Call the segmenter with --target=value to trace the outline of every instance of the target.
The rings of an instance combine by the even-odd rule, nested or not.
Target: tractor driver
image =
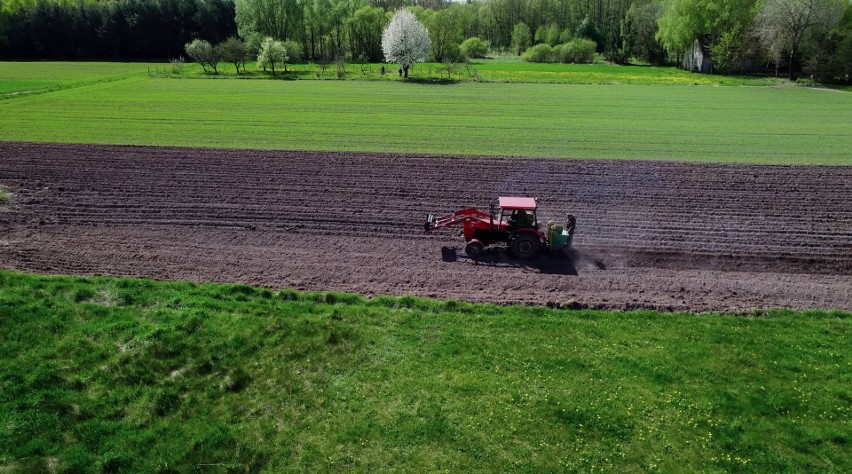
[[[534,218],[531,210],[514,210],[508,220],[509,226],[514,228],[519,227],[530,227],[534,225]]]

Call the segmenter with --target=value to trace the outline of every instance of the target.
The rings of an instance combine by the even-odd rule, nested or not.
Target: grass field
[[[40,93],[133,77],[141,77],[145,75],[148,67],[156,67],[156,64],[100,62],[0,62],[0,99],[35,93]]]
[[[336,150],[630,159],[653,159],[724,162],[852,164],[852,94],[796,88],[747,88],[632,85],[578,85],[466,83],[445,85],[393,82],[347,81],[264,81],[165,79],[142,76],[0,101],[0,140],[281,149]]]
[[[368,300],[349,295],[262,290],[240,285],[204,285],[125,279],[52,277],[0,272],[0,470],[29,472],[52,469],[125,471],[288,470],[512,471],[789,472],[850,472],[852,465],[848,450],[852,437],[852,364],[849,314],[840,313],[770,313],[757,317],[554,310],[380,297]]]

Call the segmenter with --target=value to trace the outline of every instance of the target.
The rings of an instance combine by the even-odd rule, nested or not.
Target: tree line
[[[103,58],[108,59],[170,59],[183,54],[185,44],[199,38],[216,45],[235,35],[243,39],[250,54],[257,54],[265,37],[288,43],[291,51],[298,49],[298,58],[290,53],[290,60],[327,61],[344,60],[383,61],[382,34],[394,11],[406,7],[429,31],[431,42],[430,60],[453,61],[463,56],[462,43],[471,38],[479,39],[492,51],[520,54],[537,45],[549,45],[555,59],[568,43],[586,48],[592,40],[596,53],[615,63],[638,61],[654,64],[681,64],[684,58],[697,52],[712,59],[712,71],[735,73],[783,71],[792,77],[803,72],[824,81],[849,82],[852,71],[852,0],[469,0],[465,3],[433,0],[0,0],[0,58],[15,59]],[[540,46],[526,57],[547,56],[548,47]]]
[[[183,53],[185,43],[200,36],[216,43],[236,34],[235,5],[232,0],[0,0],[0,59],[76,59],[149,60],[178,58]]]

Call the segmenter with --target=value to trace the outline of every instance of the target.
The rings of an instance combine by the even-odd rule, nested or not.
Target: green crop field
[[[850,314],[838,312],[773,312],[751,317],[557,310],[380,297],[367,300],[353,295],[264,290],[241,285],[206,285],[126,279],[49,277],[0,271],[0,471],[68,470],[144,472],[330,470],[469,471],[826,472],[850,472],[852,432],[852,331]]]
[[[0,99],[35,93],[41,93],[56,90],[81,86],[131,77],[140,77],[146,74],[147,68],[159,66],[154,64],[98,62],[0,62]]]
[[[781,88],[633,85],[504,84],[498,83],[429,84],[394,81],[289,81],[210,79],[176,79],[149,77],[144,72],[134,77],[0,100],[0,140],[281,149],[332,150],[458,154],[771,163],[852,164],[852,95],[844,92],[787,87]]]

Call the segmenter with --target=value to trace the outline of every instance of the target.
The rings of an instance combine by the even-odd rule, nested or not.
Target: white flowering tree
[[[409,67],[419,61],[425,61],[431,49],[431,43],[428,31],[416,18],[412,12],[401,9],[395,13],[390,22],[383,32],[382,39],[382,47],[385,57],[388,62],[399,64],[407,79]]]
[[[262,67],[265,72],[268,66],[271,68],[273,77],[275,75],[276,65],[284,65],[288,59],[286,48],[283,42],[276,40],[271,37],[267,37],[262,41],[257,60],[257,66]]]

